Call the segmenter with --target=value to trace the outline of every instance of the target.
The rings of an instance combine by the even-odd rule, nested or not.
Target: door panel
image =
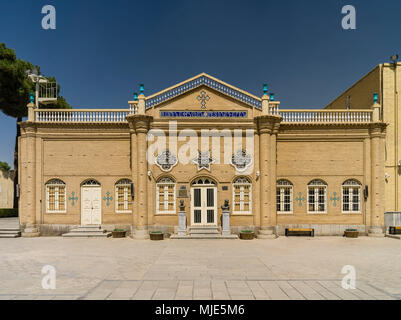
[[[82,188],[81,195],[82,193],[82,206],[81,223],[82,225],[86,225],[91,224],[91,218],[92,204],[90,188]]]
[[[81,225],[101,224],[101,187],[82,187],[81,190],[82,207],[81,208],[82,212],[81,213]]]
[[[92,224],[101,224],[101,189],[99,188],[93,188],[93,200],[92,219]]]
[[[217,187],[208,187],[193,187],[191,190],[191,224],[194,225],[204,226],[209,225],[216,225],[217,223],[216,219],[217,209]]]

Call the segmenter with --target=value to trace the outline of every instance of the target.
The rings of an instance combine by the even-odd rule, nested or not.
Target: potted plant
[[[359,233],[357,229],[346,229],[344,232],[344,236],[348,238],[358,238]]]
[[[240,231],[240,239],[246,240],[250,240],[254,239],[254,231],[250,230],[244,230]]]
[[[150,240],[162,240],[164,239],[164,235],[162,231],[151,231],[150,234]]]
[[[124,238],[126,235],[126,231],[124,230],[115,228],[112,232],[112,237],[115,238]]]

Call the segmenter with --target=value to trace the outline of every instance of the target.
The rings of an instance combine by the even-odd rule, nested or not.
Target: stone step
[[[18,229],[16,230],[0,230],[0,234],[15,234],[20,233],[20,230]]]
[[[9,233],[3,234],[5,233],[0,233],[0,238],[16,238],[21,236],[21,233],[19,232],[17,233]]]
[[[86,225],[82,226],[78,226],[78,229],[90,229],[97,230],[101,229],[101,226],[99,225]]]
[[[217,227],[190,227],[189,229],[189,233],[192,234],[219,234],[219,228]]]
[[[110,232],[99,233],[85,232],[80,232],[78,233],[66,233],[62,235],[63,237],[68,238],[105,238],[110,237],[112,233]]]
[[[273,230],[266,230],[260,229],[258,233],[262,235],[273,235]]]
[[[106,232],[105,230],[101,229],[101,226],[97,225],[87,225],[83,226],[79,226],[78,228],[70,230],[71,231],[62,235],[63,237],[72,238],[70,237],[77,238],[81,237],[84,238],[106,238],[110,236],[111,236],[111,232]]]
[[[276,239],[277,237],[276,235],[272,234],[259,234],[255,237],[257,237],[257,239]]]
[[[220,234],[214,235],[216,234],[195,234],[191,235],[187,235],[185,236],[173,235],[169,238],[172,239],[198,239],[196,240],[203,239],[238,239],[238,236],[233,234],[225,236]]]
[[[15,227],[11,228],[11,227],[9,228],[0,228],[0,234],[1,232],[10,231],[19,232],[20,230],[20,228],[19,227]]]
[[[105,231],[101,229],[83,228],[78,228],[76,229],[71,229],[70,232],[92,232],[96,233],[103,232]]]

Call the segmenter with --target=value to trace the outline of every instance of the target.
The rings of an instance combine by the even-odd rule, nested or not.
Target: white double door
[[[204,186],[200,187],[196,186],[191,188],[191,225],[196,226],[217,226],[217,187],[213,186]]]
[[[101,186],[95,186],[93,187],[82,187],[81,192],[81,197],[82,201],[81,206],[81,225],[101,225]]]

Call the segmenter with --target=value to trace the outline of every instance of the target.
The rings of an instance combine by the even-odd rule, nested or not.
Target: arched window
[[[362,186],[361,185],[358,181],[353,179],[350,179],[345,181],[342,185],[342,212],[345,213],[360,213],[361,211],[361,190]]]
[[[308,184],[308,213],[327,213],[327,185],[324,181],[317,179],[315,179]]]
[[[293,187],[292,183],[287,180],[280,180],[278,181],[277,182],[276,194],[277,208],[277,213],[280,214],[288,214],[293,212]]]
[[[66,213],[66,184],[62,180],[56,179],[52,179],[46,183],[46,213]]]
[[[156,184],[156,214],[176,214],[176,194],[175,190],[176,188],[176,184],[174,180],[168,177],[165,177],[158,180]]]
[[[233,214],[252,214],[252,184],[248,178],[242,177],[238,177],[240,178],[235,179],[233,183]]]
[[[117,213],[128,213],[132,212],[132,205],[131,184],[132,184],[131,180],[127,179],[123,179],[118,181],[115,185],[115,204],[116,208],[115,208]]]

